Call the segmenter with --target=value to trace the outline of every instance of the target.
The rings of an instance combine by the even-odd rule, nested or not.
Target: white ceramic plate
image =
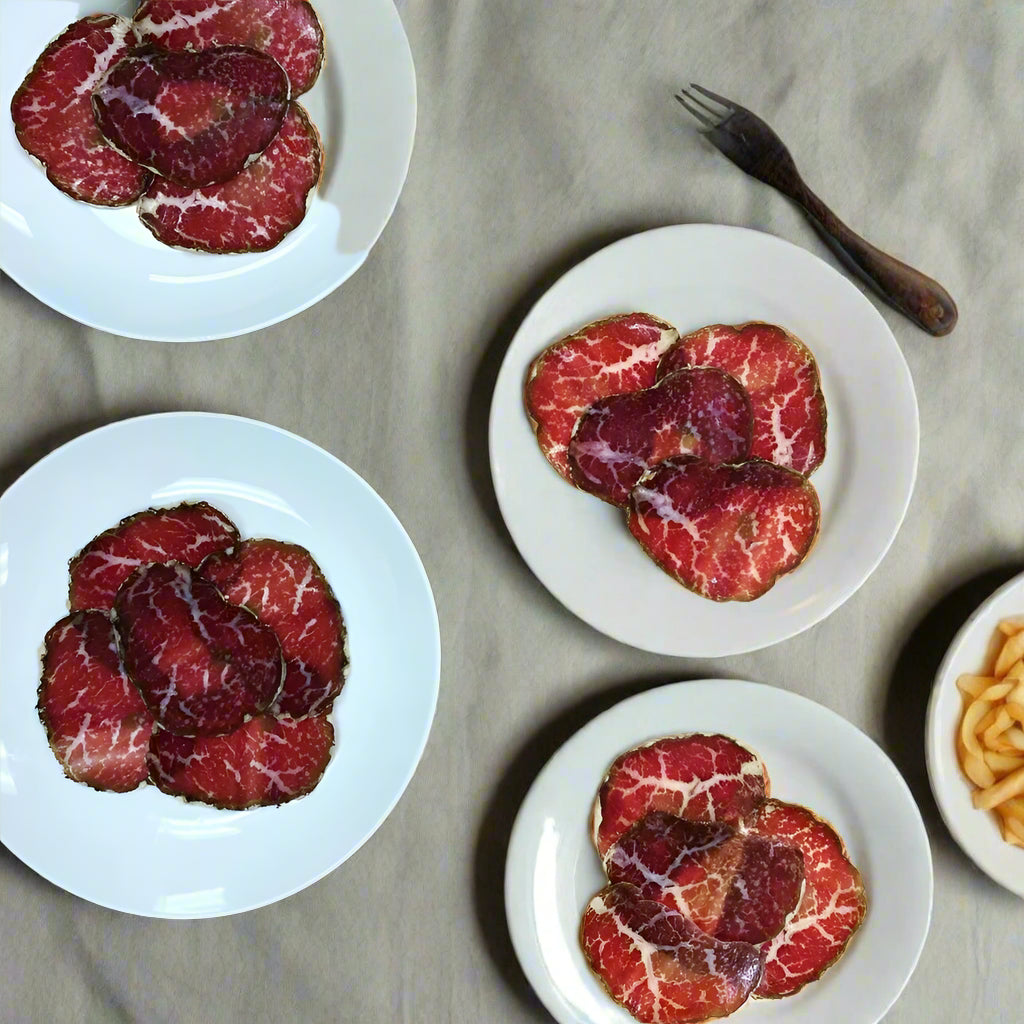
[[[52,453],[17,480],[0,499],[0,838],[22,861],[62,888],[106,907],[148,916],[182,918],[219,916],[263,906],[298,891],[337,867],[369,838],[399,800],[423,752],[435,708],[439,681],[439,626],[428,580],[412,543],[389,508],[360,477],[328,453],[293,434],[256,421],[201,413],[173,413],[123,421],[82,436]],[[230,812],[181,801],[147,786],[127,794],[99,793],[63,777],[34,711],[44,631],[67,612],[67,560],[97,533],[137,510],[205,498],[231,517],[244,537],[267,536],[302,544],[314,554],[339,598],[349,632],[352,673],[334,707],[337,742],[325,776],[310,795],[279,807]],[[395,623],[401,623],[401,642],[396,642]]]
[[[805,250],[765,233],[717,225],[684,225],[658,229],[624,239],[590,257],[559,280],[529,313],[512,342],[497,380],[490,418],[490,456],[495,489],[504,519],[521,554],[537,577],[564,605],[599,631],[639,648],[674,656],[713,657],[759,649],[803,631],[827,616],[855,592],[883,558],[903,519],[915,481],[918,447],[917,404],[908,367],[888,327],[870,302],[842,275]],[[761,319],[787,327],[809,345],[817,360],[828,411],[827,456],[812,480],[822,500],[820,536],[805,562],[756,602],[720,604],[695,596],[662,572],[632,539],[618,510],[568,485],[545,463],[523,409],[522,390],[530,363],[546,346],[587,322],[621,311],[643,310],[666,318],[684,333],[714,322],[736,323]]]
[[[770,775],[772,796],[808,806],[837,827],[865,881],[868,915],[841,960],[818,981],[785,1000],[749,1000],[734,1016],[745,1024],[784,1021],[788,1024],[871,1024],[881,1019],[900,994],[916,965],[928,931],[932,899],[932,868],[929,844],[920,814],[903,779],[884,753],[859,730],[823,706],[784,690],[748,682],[707,680],[672,684],[629,698],[589,722],[552,757],[532,786],[513,826],[506,867],[505,904],[512,941],[527,977],[551,1014],[562,1024],[631,1024],[634,1018],[611,1000],[588,968],[578,942],[579,921],[590,897],[607,883],[589,835],[589,815],[595,794],[610,763],[622,752],[660,736],[708,730],[728,734],[761,756]]]
[[[11,99],[39,52],[72,21],[99,10],[131,15],[137,4],[131,0],[0,0],[0,182],[0,263],[5,272],[44,303],[83,324],[128,337],[165,341],[198,341],[243,334],[279,322],[324,298],[359,268],[390,217],[405,180],[412,149],[416,115],[415,74],[408,42],[392,0],[322,0],[315,5],[325,30],[328,59],[315,87],[300,98],[324,138],[326,158],[323,182],[302,225],[273,250],[264,254],[214,255],[181,251],[159,244],[139,222],[135,207],[110,211],[74,201],[55,189],[17,141],[9,113]]]
[[[956,635],[939,669],[927,712],[926,733],[926,760],[931,787],[943,819],[955,839],[967,855],[994,880],[1019,896],[1024,897],[1024,849],[1011,846],[1001,839],[997,818],[993,813],[976,810],[972,803],[973,786],[964,776],[959,765],[956,750],[956,736],[962,712],[962,700],[955,680],[963,673],[984,674],[988,669],[998,623],[1001,619],[1024,614],[1024,577],[1024,573],[1009,581],[978,607]]]

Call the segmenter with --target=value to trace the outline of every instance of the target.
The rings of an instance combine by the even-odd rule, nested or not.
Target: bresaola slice
[[[713,367],[682,368],[646,390],[612,396],[596,401],[580,416],[567,451],[574,483],[611,504],[626,507],[633,487],[650,466],[677,455],[692,455],[713,464],[744,461],[750,453],[752,421],[750,403],[744,390],[731,375]]]
[[[187,736],[224,734],[240,727],[248,718],[265,710],[277,696],[282,681],[283,667],[280,645],[273,631],[248,610],[227,603],[215,587],[180,563],[147,565],[137,570],[118,591],[114,612],[121,637],[125,667],[157,722],[167,731]]]
[[[627,883],[608,886],[592,898],[582,918],[580,941],[587,962],[614,1000],[644,1024],[686,1024],[732,1014],[748,997],[761,978],[764,954],[755,946],[740,942],[723,942],[704,933],[680,913],[660,903],[643,899],[638,889]]]
[[[153,720],[137,690],[130,682],[121,663],[114,627],[108,615],[98,611],[77,612],[59,621],[46,634],[42,680],[38,694],[38,711],[52,749],[68,777],[96,789],[124,792],[134,789],[146,781],[148,770],[146,760]]]
[[[12,98],[11,111],[18,140],[25,149],[44,166],[50,182],[74,199],[101,206],[122,206],[134,203],[145,190],[150,180],[149,172],[107,146],[94,119],[91,100],[92,92],[108,70],[131,52],[137,41],[131,22],[111,14],[91,15],[72,24],[44,50]]]
[[[278,805],[309,793],[319,781],[328,765],[334,740],[334,728],[325,716],[311,716],[301,720],[259,715],[229,734],[212,737],[179,737],[159,728],[153,732],[148,759],[152,780],[162,792],[226,809],[239,810],[254,806]]]
[[[135,14],[136,29],[141,37],[166,49],[199,51],[227,44],[241,44],[268,53],[283,66],[290,79],[293,97],[306,92],[315,82],[324,60],[324,34],[313,7],[303,0],[143,0]]]
[[[98,127],[110,145],[128,158],[179,185],[194,189],[224,182],[236,176],[273,142],[286,116],[290,94],[288,78],[281,66],[271,56],[243,46],[221,46],[198,53],[184,52],[172,53],[151,45],[141,47],[112,67],[93,93],[93,107]]]
[[[300,105],[292,103],[278,136],[257,159],[228,182],[194,190],[157,177],[139,204],[139,217],[157,239],[170,246],[213,253],[258,252],[276,247],[289,232],[301,224],[321,175],[322,151],[318,132]]]
[[[761,460],[714,467],[690,456],[664,461],[643,476],[631,493],[627,526],[646,552],[665,572],[694,592],[716,601],[756,599],[768,591],[782,575],[793,570],[805,557],[817,535],[820,512],[817,494],[808,480],[796,472]]]
[[[654,386],[659,360],[679,338],[678,331],[665,321],[646,313],[629,313],[591,323],[545,349],[530,365],[524,391],[525,407],[545,458],[565,480],[573,482],[567,456],[568,447],[578,420],[590,405],[606,396],[635,391]]]

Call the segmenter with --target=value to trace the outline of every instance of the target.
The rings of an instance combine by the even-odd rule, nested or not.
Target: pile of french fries
[[[957,741],[957,747],[963,772],[978,789],[973,794],[974,805],[979,809],[993,811],[998,815],[1003,839],[1012,845],[1024,847],[1024,616],[1001,621],[998,626],[1001,645],[995,657],[991,675],[961,675],[956,683],[965,701]]]

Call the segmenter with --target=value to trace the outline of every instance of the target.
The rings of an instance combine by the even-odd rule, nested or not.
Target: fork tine
[[[696,90],[712,100],[722,105],[731,113],[737,109],[737,105],[731,101],[695,83],[690,82],[690,87]]]
[[[692,97],[684,93],[675,95],[677,101],[708,130],[714,129],[717,125],[717,122],[713,120],[695,106],[691,104]]]

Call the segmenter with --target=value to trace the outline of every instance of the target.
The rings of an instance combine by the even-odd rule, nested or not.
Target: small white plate
[[[266,905],[302,889],[337,867],[372,835],[402,795],[422,755],[437,702],[440,655],[438,620],[428,581],[416,551],[394,514],[357,474],[322,449],[286,431],[248,419],[200,413],[171,413],[118,422],[69,442],[27,471],[0,499],[0,841],[36,872],[76,895],[114,909],[152,917],[189,918],[221,916]],[[230,812],[172,798],[149,785],[127,794],[99,793],[65,778],[49,747],[35,710],[43,635],[67,610],[67,560],[96,534],[137,510],[206,498],[236,522],[243,537],[267,536],[304,545],[314,554],[339,599],[348,629],[352,671],[334,707],[336,744],[326,773],[312,794],[277,808]]]
[[[621,752],[660,736],[702,731],[728,734],[761,756],[770,775],[772,796],[808,806],[837,827],[863,876],[869,908],[865,920],[840,962],[796,995],[780,1000],[749,1000],[735,1015],[746,1024],[784,1021],[789,1024],[871,1024],[881,1019],[900,994],[916,966],[929,927],[932,899],[932,863],[926,833],[918,810],[903,779],[884,753],[859,730],[823,706],[784,690],[748,682],[709,680],[671,684],[630,698],[600,715],[577,733],[553,756],[532,785],[514,824],[506,863],[505,902],[511,938],[524,972],[550,1013],[562,1024],[631,1024],[633,1019],[608,996],[585,962],[578,940],[579,921],[590,897],[607,883],[589,836],[588,821],[593,799],[609,765]]]
[[[674,656],[715,657],[759,649],[797,634],[825,618],[859,588],[885,555],[901,524],[915,483],[918,448],[917,404],[908,367],[889,329],[875,308],[845,277],[808,252],[769,234],[719,225],[683,225],[658,229],[627,238],[595,254],[562,277],[531,310],[510,346],[496,384],[490,419],[490,460],[497,498],[511,536],[531,570],[566,607],[599,631],[638,648]],[[542,457],[524,410],[522,393],[528,367],[538,352],[584,323],[621,311],[643,310],[667,319],[685,333],[707,324],[764,320],[785,326],[806,342],[817,359],[828,412],[827,456],[812,478],[822,507],[820,535],[804,563],[757,601],[718,604],[692,594],[659,569],[627,532],[621,511],[567,485]]]
[[[1024,573],[1005,584],[976,609],[957,633],[938,671],[928,708],[926,724],[926,760],[930,784],[942,817],[954,838],[968,856],[991,878],[1017,895],[1024,898],[1024,849],[1012,846],[1001,839],[997,817],[993,813],[973,808],[972,797],[975,788],[962,773],[956,751],[956,737],[962,713],[962,699],[955,680],[963,673],[980,674],[985,673],[1000,619],[1024,614]]]
[[[412,151],[416,117],[416,78],[408,42],[392,0],[320,0],[315,6],[326,33],[327,60],[314,89],[299,98],[323,136],[326,160],[322,184],[302,225],[273,250],[263,254],[215,255],[176,250],[157,242],[139,220],[135,207],[109,210],[74,201],[57,190],[18,143],[9,112],[11,98],[39,53],[71,22],[92,12],[109,11],[131,17],[136,0],[0,0],[0,182],[0,265],[11,278],[50,307],[86,325],[127,337],[164,341],[199,341],[244,334],[282,321],[323,299],[360,267],[391,216],[404,183]]]

